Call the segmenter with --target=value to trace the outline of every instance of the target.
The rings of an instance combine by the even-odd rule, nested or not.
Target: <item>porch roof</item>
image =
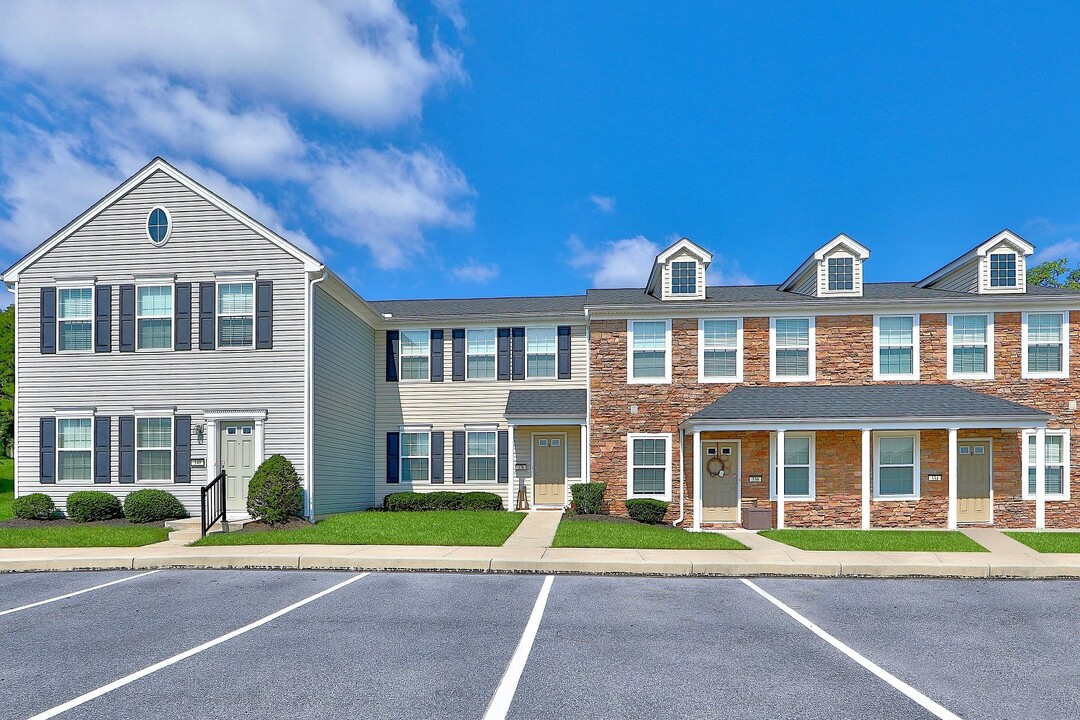
[[[560,389],[518,390],[509,391],[505,413],[507,420],[523,420],[536,419],[541,420],[564,419],[575,425],[585,421],[587,409],[587,397],[585,389]]]

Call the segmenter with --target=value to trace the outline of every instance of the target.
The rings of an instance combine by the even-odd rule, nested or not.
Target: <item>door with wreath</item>
[[[703,442],[702,485],[702,522],[739,523],[740,481],[740,460],[739,443],[731,441]]]

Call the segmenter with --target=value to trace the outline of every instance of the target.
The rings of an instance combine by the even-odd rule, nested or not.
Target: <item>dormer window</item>
[[[672,295],[695,295],[697,291],[696,283],[697,269],[697,263],[690,261],[678,261],[671,264],[671,289],[670,291]]]
[[[815,251],[777,288],[782,292],[791,292],[814,297],[861,297],[863,290],[863,264],[871,256],[868,249],[847,235],[840,234]]]
[[[1017,270],[1016,253],[994,253],[990,255],[990,287],[995,288],[1015,288],[1017,284]]]
[[[647,294],[662,300],[683,301],[705,299],[705,273],[712,260],[711,254],[686,238],[682,238],[656,256],[645,290]]]
[[[827,282],[829,291],[850,291],[854,289],[854,258],[848,256],[828,257],[827,268]]]

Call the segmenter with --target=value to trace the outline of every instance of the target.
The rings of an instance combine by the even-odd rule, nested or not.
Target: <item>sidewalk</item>
[[[456,547],[365,545],[313,545],[186,547],[167,542],[136,548],[0,549],[0,572],[46,570],[205,568],[454,571],[609,574],[676,576],[739,576],[1011,578],[1080,578],[1080,554],[1040,554],[992,529],[980,528],[963,531],[991,552],[981,553],[922,553],[816,552],[799,550],[741,529],[722,532],[750,547],[744,551],[704,550],[650,550],[550,548],[558,522],[558,513],[531,513],[502,547]]]

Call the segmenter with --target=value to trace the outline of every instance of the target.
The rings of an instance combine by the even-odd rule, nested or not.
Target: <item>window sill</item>
[[[799,496],[785,495],[784,503],[797,502],[807,502],[816,500],[816,495],[804,496]],[[776,502],[778,498],[775,494],[770,494],[770,501]]]
[[[628,494],[626,500],[642,499],[652,499],[671,503],[671,497],[670,493],[665,495],[639,494]]]
[[[665,378],[640,378],[628,377],[627,384],[634,385],[671,385],[671,380],[669,377]]]
[[[972,374],[950,373],[947,374],[947,380],[971,380],[980,381],[993,380],[995,375],[984,373]]]
[[[1058,494],[1052,495],[1047,493],[1044,497],[1044,500],[1048,502],[1055,502],[1070,501],[1070,493],[1062,494]],[[1036,499],[1034,495],[1030,495],[1024,494],[1021,500],[1034,502]]]
[[[891,382],[898,381],[919,381],[920,377],[919,374],[898,374],[894,375],[890,374],[874,374],[873,379],[875,381]]]
[[[1022,379],[1031,379],[1035,380],[1050,379],[1068,379],[1069,375],[1067,371],[1065,372],[1041,373],[1022,373]]]
[[[774,376],[770,375],[770,382],[777,383],[811,383],[816,381],[816,376]]]
[[[703,384],[737,384],[743,382],[743,376],[717,377],[708,377],[699,374],[698,379],[698,383]]]
[[[921,495],[903,495],[905,496],[896,495],[884,496],[875,494],[872,498],[875,501],[885,502],[900,501],[921,501]]]

